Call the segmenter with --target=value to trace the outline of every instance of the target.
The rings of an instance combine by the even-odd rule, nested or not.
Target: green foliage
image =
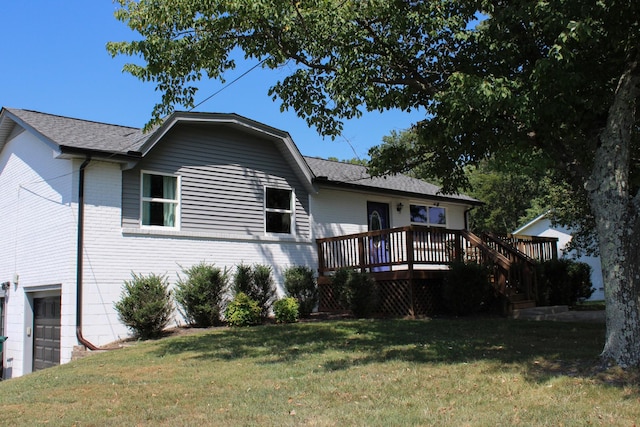
[[[366,159],[362,158],[355,157],[350,159],[343,159],[341,160],[336,157],[332,156],[330,156],[326,159],[328,160],[343,163],[353,164],[354,165],[367,166],[368,161]]]
[[[360,318],[366,318],[371,316],[378,308],[380,293],[378,284],[367,273],[348,269],[341,269],[336,272],[332,278],[331,285],[335,296],[342,306],[346,309],[350,310],[355,317]]]
[[[298,300],[293,297],[288,297],[275,301],[274,306],[273,305],[274,311],[275,319],[277,323],[294,323],[298,321],[299,317],[299,307]]]
[[[225,311],[225,317],[229,326],[235,326],[239,327],[244,326],[249,326],[259,324],[261,319],[261,309],[258,303],[243,292],[239,292],[235,297],[228,305]]]
[[[442,288],[442,296],[445,307],[448,312],[457,316],[462,316],[489,311],[495,308],[496,296],[495,291],[489,281],[489,273],[486,267],[475,263],[456,262],[451,264],[449,273],[445,277]]]
[[[318,289],[313,270],[305,266],[293,266],[288,268],[284,272],[284,285],[287,295],[295,298],[299,302],[300,317],[309,317],[316,306],[318,302]]]
[[[252,293],[253,289],[252,266],[244,264],[238,264],[236,268],[233,278],[233,293],[236,294],[243,292],[248,295]]]
[[[472,189],[467,194],[486,203],[471,211],[471,223],[474,230],[506,234],[512,232],[523,224],[549,210],[548,206],[540,206],[538,201],[548,194],[551,183],[546,175],[546,171],[535,167],[535,160],[531,159],[528,167],[523,167],[518,163],[498,164],[494,161],[482,161],[475,167],[469,167],[466,171]]]
[[[153,274],[145,276],[132,273],[132,280],[125,281],[120,300],[115,303],[114,307],[118,314],[120,320],[133,331],[136,336],[142,339],[146,339],[158,337],[169,322],[173,309],[171,298],[171,292],[168,288],[168,283],[166,277]]]
[[[580,300],[589,298],[592,294],[594,290],[591,280],[591,268],[588,264],[567,259],[560,259],[547,261],[538,265],[538,280],[537,299],[536,303],[543,306],[548,305],[574,305]]]
[[[271,266],[256,264],[252,266],[241,264],[236,267],[233,281],[234,285],[233,294],[244,293],[257,302],[261,309],[261,315],[263,319],[267,317],[276,296],[275,284],[273,280]]]
[[[183,314],[189,323],[197,327],[208,327],[221,324],[221,318],[223,313],[224,299],[228,286],[228,272],[202,262],[187,269],[182,269],[187,278],[179,278],[174,293],[176,301],[182,309]]]
[[[434,63],[444,72],[451,62],[450,58],[471,20],[475,19],[476,5],[465,2],[448,2],[445,7],[439,2],[346,2],[342,1],[272,2],[171,0],[149,1],[119,0],[121,7],[115,17],[140,34],[136,41],[108,43],[108,50],[113,55],[126,55],[142,58],[144,62],[126,64],[125,70],[144,81],[154,81],[163,95],[162,102],[153,110],[156,121],[171,113],[176,105],[193,106],[197,80],[203,77],[222,80],[227,71],[237,67],[230,53],[240,50],[249,58],[267,68],[276,69],[293,59],[290,74],[274,84],[269,94],[282,100],[282,110],[292,108],[311,125],[326,135],[338,136],[343,128],[341,120],[360,116],[362,108],[380,111],[393,108],[410,109],[425,106],[434,89],[446,84],[447,73],[433,72]]]

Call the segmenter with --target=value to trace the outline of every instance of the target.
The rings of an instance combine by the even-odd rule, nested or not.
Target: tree
[[[547,212],[552,204],[550,193],[552,182],[546,170],[536,168],[535,163],[529,161],[527,165],[499,162],[491,158],[481,161],[476,165],[466,167],[464,171],[469,184],[468,195],[483,201],[484,205],[476,207],[470,214],[470,223],[472,231],[481,232],[510,233],[525,222]],[[417,144],[418,136],[414,128],[400,132],[392,131],[390,135],[383,137],[383,143],[377,150],[405,150],[410,149]],[[412,169],[405,172],[410,175],[440,185],[441,181],[431,170],[421,165],[417,165]]]
[[[640,3],[633,0],[560,0],[556,1],[452,0],[417,1],[397,0],[312,0],[301,2],[276,0],[256,2],[239,0],[121,0],[116,16],[142,35],[140,40],[108,44],[111,54],[141,55],[145,65],[126,65],[127,71],[144,80],[155,81],[164,98],[154,110],[156,120],[173,109],[175,104],[193,106],[194,82],[203,77],[218,78],[235,65],[229,54],[237,48],[271,69],[288,62],[297,65],[292,74],[273,85],[270,94],[281,99],[283,109],[292,108],[325,135],[339,135],[342,120],[359,116],[363,109],[373,110],[426,108],[426,119],[416,124],[417,142],[403,150],[372,149],[372,172],[393,174],[422,164],[442,179],[444,192],[468,187],[464,168],[488,158],[526,158],[532,156],[569,185],[576,200],[584,199],[595,223],[605,280],[607,335],[602,357],[614,359],[621,366],[640,366],[640,243],[640,178],[637,109],[639,70]]]

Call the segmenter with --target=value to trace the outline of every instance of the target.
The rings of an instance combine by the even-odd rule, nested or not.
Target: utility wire
[[[263,64],[271,57],[267,57],[258,63],[224,86],[200,102],[190,109],[188,111],[190,112],[201,105],[208,101],[212,98],[217,95],[224,90],[244,77],[252,71]]]

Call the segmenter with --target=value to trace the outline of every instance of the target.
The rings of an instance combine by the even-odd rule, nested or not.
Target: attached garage
[[[50,367],[60,365],[61,310],[61,296],[52,296],[54,297],[35,298],[33,300],[34,317],[33,322],[34,339],[33,346],[33,371],[44,369]]]

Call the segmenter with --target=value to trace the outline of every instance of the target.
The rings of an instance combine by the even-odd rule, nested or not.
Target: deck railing
[[[517,248],[523,248],[523,254],[509,246],[512,241],[493,237],[483,239],[466,230],[452,230],[443,228],[416,226],[412,226],[366,232],[348,235],[317,239],[319,259],[319,275],[324,276],[342,268],[348,268],[375,273],[408,270],[447,268],[454,261],[473,262],[489,266],[495,287],[503,294],[525,293],[527,297],[532,297],[534,279],[534,260],[544,261],[557,256],[556,239],[518,239],[513,241]]]
[[[557,259],[558,253],[557,243],[559,239],[552,237],[524,236],[525,235],[499,235],[491,233],[487,233],[483,237],[488,244],[507,256],[513,256],[514,251],[529,258],[530,260],[543,262],[552,259]]]

